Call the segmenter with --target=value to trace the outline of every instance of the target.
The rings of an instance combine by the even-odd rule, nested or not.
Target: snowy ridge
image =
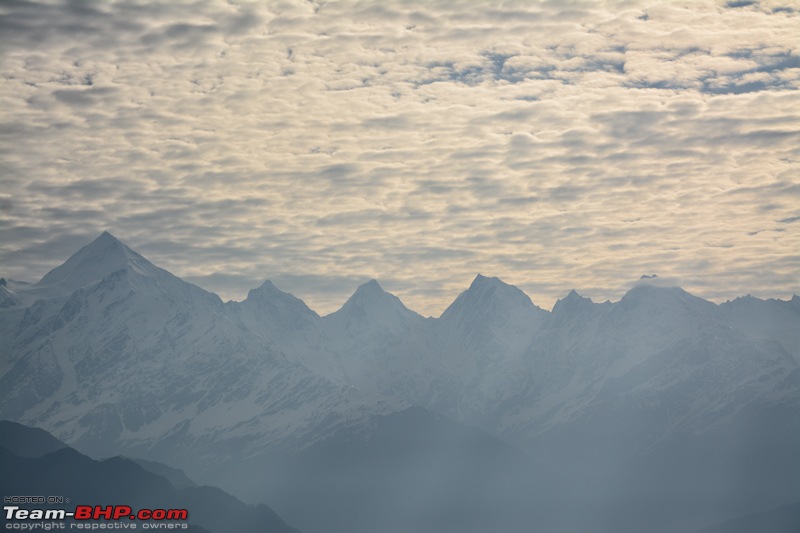
[[[338,311],[324,317],[324,321],[329,324],[329,328],[344,332],[349,336],[357,336],[364,330],[367,324],[373,327],[379,327],[393,333],[399,333],[411,325],[423,321],[423,317],[405,307],[399,298],[383,290],[377,281],[373,279],[358,287],[354,293]]]
[[[244,456],[263,446],[275,448],[304,447],[335,430],[326,417],[348,424],[403,408],[403,403],[382,399],[346,386],[333,383],[296,362],[290,361],[265,338],[252,334],[215,296],[158,268],[106,233],[31,287],[40,298],[44,286],[52,296],[64,294],[66,287],[84,283],[65,298],[40,299],[29,308],[12,310],[3,315],[3,327],[16,332],[14,343],[3,346],[3,375],[0,379],[1,416],[54,429],[60,436],[84,450],[104,454],[121,449],[144,454],[166,438],[188,435],[199,442],[217,439],[245,439],[235,449]]]
[[[247,474],[245,459],[314,450],[328,442],[358,442],[368,447],[374,431],[389,420],[415,420],[430,429],[432,411],[482,430],[535,456],[570,466],[575,491],[588,490],[587,478],[611,480],[625,471],[633,488],[655,490],[649,483],[691,456],[696,463],[682,479],[691,486],[728,496],[720,487],[728,469],[748,463],[745,487],[770,487],[741,494],[753,506],[799,496],[794,482],[800,474],[795,450],[800,448],[800,297],[788,301],[742,298],[717,306],[661,279],[642,278],[617,302],[596,303],[572,290],[548,312],[536,306],[520,289],[480,273],[439,318],[422,318],[373,280],[361,285],[339,310],[322,318],[300,300],[267,281],[240,302],[227,302],[160,269],[106,232],[33,285],[4,279],[0,287],[0,358],[0,417],[44,428],[82,451],[102,455],[125,453],[163,461],[190,469],[203,465],[232,464]],[[423,407],[413,416],[399,416],[412,406]]]
[[[763,300],[750,295],[720,304],[720,309],[726,321],[752,338],[777,341],[800,361],[800,297],[796,295],[789,301],[773,299]]]

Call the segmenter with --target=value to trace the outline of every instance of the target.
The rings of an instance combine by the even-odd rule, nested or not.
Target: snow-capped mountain
[[[739,412],[732,406],[741,401],[774,401],[790,403],[799,398],[800,384],[796,378],[798,365],[780,344],[752,338],[729,326],[724,314],[715,304],[693,296],[680,288],[638,284],[617,303],[596,304],[572,292],[557,303],[552,314],[529,349],[527,356],[531,384],[517,414],[504,414],[509,426],[498,431],[512,441],[536,439],[536,435],[605,409],[599,399],[613,397],[615,402],[651,402],[664,408],[672,401],[694,405],[670,413],[661,426],[640,439],[627,441],[631,446],[648,447],[648,439],[666,438],[678,429],[701,432],[713,429],[704,416],[713,413],[716,424]]]
[[[720,309],[725,320],[731,327],[741,330],[751,337],[779,342],[788,352],[793,354],[800,362],[800,296],[796,295],[788,301],[773,299],[763,300],[749,295],[728,301],[720,305]]]
[[[246,299],[241,302],[228,302],[228,305],[240,310],[239,314],[247,327],[252,330],[264,332],[268,338],[277,339],[282,339],[314,326],[319,316],[302,301],[290,294],[282,291],[275,286],[271,281],[267,280],[260,287],[250,290]]]
[[[477,378],[498,368],[508,368],[514,359],[520,356],[550,313],[533,304],[529,297],[516,287],[507,284],[495,277],[490,278],[478,274],[468,289],[460,294],[435,323],[436,349],[441,352],[452,370]]]
[[[796,362],[780,344],[752,338],[728,325],[718,306],[688,294],[680,288],[645,284],[636,285],[618,303],[596,304],[573,293],[559,303],[527,353],[529,383],[525,390],[504,400],[496,418],[502,422],[494,432],[531,453],[546,456],[568,466],[574,494],[589,497],[595,493],[587,479],[610,487],[605,496],[621,505],[643,497],[644,524],[662,505],[683,505],[691,499],[700,508],[734,513],[736,506],[768,506],[798,492],[790,486],[800,473],[800,462],[794,448],[800,446],[800,371]],[[756,493],[743,487],[768,487]]]
[[[56,430],[58,436],[85,451],[98,454],[140,450],[143,454],[166,438],[191,437],[201,451],[206,440],[216,446],[224,439],[229,454],[244,453],[255,447],[311,445],[310,433],[320,438],[331,425],[327,415],[347,421],[384,414],[403,407],[333,383],[293,361],[228,315],[220,298],[182,280],[155,266],[106,233],[33,285],[28,293],[40,298],[28,308],[6,311],[2,321],[17,330],[12,344],[4,346],[1,386],[3,417]],[[192,456],[184,449],[182,459]]]
[[[407,308],[397,297],[387,292],[373,279],[361,285],[339,310],[322,318],[320,325],[324,338],[324,357],[334,361],[334,367],[339,370],[341,379],[362,389],[391,394],[399,392],[398,397],[409,398],[407,394],[394,390],[393,378],[398,372],[406,376],[413,374],[425,366],[424,349],[419,343],[425,324],[425,319]]]
[[[270,345],[284,353],[290,355],[293,360],[302,364],[319,375],[335,379],[339,374],[329,358],[319,356],[322,342],[319,326],[319,316],[298,298],[277,288],[271,281],[267,280],[260,287],[250,290],[246,299],[241,302],[230,301],[225,304],[227,314],[243,328],[253,334],[262,342]],[[345,381],[338,379],[339,384]]]
[[[111,273],[121,270],[127,270],[137,273],[143,278],[157,279],[171,276],[165,271],[156,267],[140,255],[123,244],[108,232],[103,232],[100,236],[69,258],[65,263],[46,274],[36,285],[41,288],[51,288],[55,293],[68,294],[97,282]]]
[[[507,284],[495,277],[488,277],[478,274],[468,289],[461,293],[451,305],[444,311],[439,320],[442,331],[451,330],[463,345],[470,345],[476,343],[483,344],[491,341],[503,344],[498,346],[486,346],[487,349],[505,352],[511,350],[524,348],[548,314],[546,311],[534,305],[530,298],[518,288]]]
[[[665,531],[677,531],[800,500],[800,459],[800,350],[798,296],[788,302],[742,298],[718,306],[654,277],[644,277],[617,302],[595,303],[572,290],[548,312],[535,305],[519,288],[480,274],[439,318],[422,318],[372,280],[358,287],[341,309],[322,318],[301,301],[267,281],[241,302],[228,302],[159,268],[106,232],[36,283],[0,281],[0,417],[42,427],[84,452],[97,455],[123,454],[164,461],[182,467],[201,480],[215,481],[244,499],[261,499],[305,531],[371,531],[391,516],[398,530],[516,530],[533,517],[542,531],[572,529],[656,531],[651,517],[681,509],[660,519]],[[466,511],[455,521],[459,501],[497,522],[485,522]],[[520,512],[546,500],[550,492],[550,514]],[[527,453],[533,466],[508,444]]]
[[[439,318],[428,320],[420,334],[421,342],[415,346],[417,357],[405,372],[399,367],[388,375],[395,385],[392,390],[405,391],[407,400],[418,405],[422,405],[473,426],[492,431],[495,425],[492,415],[493,406],[520,386],[520,375],[516,373],[520,358],[549,313],[537,307],[521,290],[498,279],[486,277],[478,274],[468,289],[461,293]]]
[[[353,327],[377,317],[376,332],[400,315],[410,322],[393,331],[395,336],[418,318],[393,297],[368,284],[330,323],[342,320],[339,327],[328,326],[298,300],[268,283],[251,292],[245,303],[225,305],[218,297],[163,271],[108,234],[104,234],[35,284],[17,286],[20,304],[0,310],[1,330],[9,335],[2,340],[0,387],[0,417],[45,428],[81,451],[98,457],[120,454],[162,461],[185,469],[203,482],[219,481],[246,500],[265,501],[274,495],[288,516],[307,531],[326,531],[332,525],[358,532],[349,523],[358,507],[346,475],[329,475],[330,465],[347,464],[362,472],[361,482],[372,488],[367,495],[378,506],[397,499],[414,480],[387,481],[387,465],[403,465],[406,472],[429,475],[441,468],[470,474],[487,462],[504,463],[509,447],[497,439],[391,397],[335,381],[316,371],[299,345],[307,339],[327,339],[316,330]],[[428,428],[423,440],[402,433],[416,426]],[[454,431],[463,435],[457,444],[462,453],[452,454],[454,443],[446,437]],[[444,491],[436,505],[452,506],[454,496]],[[326,489],[320,493],[313,480],[327,476]],[[356,344],[339,332],[340,349]],[[474,499],[487,491],[478,485],[469,492]],[[361,524],[362,531],[375,530],[375,521]],[[505,484],[499,470],[488,478]],[[293,500],[279,500],[280,494],[293,494]],[[364,453],[354,457],[349,450],[362,448]],[[295,347],[286,354],[280,347]],[[340,353],[325,349],[323,355]],[[508,471],[521,471],[518,464]],[[307,507],[321,510],[310,514]]]
[[[421,316],[405,307],[399,298],[383,290],[377,281],[373,279],[357,288],[354,293],[339,310],[325,317],[328,327],[342,333],[344,338],[349,339],[361,336],[368,330],[380,329],[394,335],[406,333],[409,327],[416,327],[424,320]]]

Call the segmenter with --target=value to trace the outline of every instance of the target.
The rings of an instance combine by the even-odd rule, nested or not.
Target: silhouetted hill
[[[66,447],[68,446],[54,437],[42,429],[28,427],[15,422],[2,420],[0,423],[0,445],[17,455],[23,457],[38,457]]]
[[[137,458],[128,458],[146,470],[151,473],[165,478],[176,488],[181,489],[191,487],[196,487],[199,485],[188,477],[183,470],[169,466],[159,462],[146,460]]]
[[[9,445],[0,447],[0,493],[7,495],[55,495],[70,498],[65,508],[69,510],[77,505],[128,505],[134,509],[188,509],[191,531],[218,533],[299,533],[289,526],[265,505],[250,506],[215,487],[198,487],[176,488],[166,478],[147,471],[134,461],[119,457],[96,461],[62,444],[46,432],[12,423],[3,423],[2,441]],[[47,450],[57,443],[64,447],[37,457],[25,457],[16,453],[20,447],[26,447],[29,456],[35,450]],[[34,508],[23,503],[22,508]]]

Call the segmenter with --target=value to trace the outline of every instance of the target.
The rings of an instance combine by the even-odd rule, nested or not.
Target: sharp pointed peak
[[[358,286],[356,290],[353,295],[353,297],[360,296],[364,296],[372,294],[388,294],[374,278]]]
[[[116,237],[107,230],[105,230],[94,240],[103,239],[109,239],[118,240]]]
[[[495,294],[500,295],[524,295],[526,299],[530,299],[519,287],[510,284],[497,277],[489,277],[481,274],[477,274],[473,281],[464,294],[471,295]]]
[[[251,289],[248,293],[246,300],[269,298],[270,299],[276,299],[289,300],[301,302],[305,305],[305,303],[291,293],[283,290],[276,286],[271,280],[267,279],[262,284],[255,288]]]
[[[582,296],[577,290],[573,288],[568,293],[563,299],[559,300],[565,302],[573,301],[577,301],[588,302],[593,303],[591,298]]]
[[[316,312],[310,309],[303,301],[292,294],[279,289],[272,281],[267,279],[259,286],[249,291],[246,298],[242,303],[245,307],[254,306],[261,311],[269,309],[291,309],[300,310],[301,313],[309,315],[317,316]]]
[[[124,244],[115,236],[107,231],[103,231],[86,246],[89,247],[100,245],[105,245]]]
[[[108,231],[104,231],[97,237],[70,257],[65,263],[49,272],[37,283],[41,286],[61,286],[65,290],[73,290],[97,281],[114,272],[125,269],[133,269],[140,273],[155,274],[158,269],[146,259],[128,247]]]
[[[590,298],[581,296],[575,289],[571,289],[565,297],[557,300],[553,308],[553,312],[557,314],[564,311],[566,309],[572,309],[581,308],[587,305],[593,305],[594,303]]]
[[[280,293],[284,293],[276,287],[272,281],[267,279],[257,287],[252,289],[248,292],[247,299],[250,299],[259,295]]]
[[[518,287],[506,283],[497,277],[488,277],[478,273],[469,288],[462,292],[458,296],[442,314],[441,319],[449,320],[464,313],[472,313],[476,310],[486,310],[493,306],[497,306],[504,309],[521,307],[546,312],[535,306],[528,295]]]
[[[328,316],[366,316],[371,315],[378,316],[385,315],[388,309],[394,313],[399,312],[405,315],[422,318],[416,313],[408,309],[397,296],[384,290],[378,282],[374,279],[370,280],[360,285],[340,309]]]
[[[118,245],[122,246],[127,247],[122,241],[108,231],[103,231],[100,235],[96,237],[93,241],[89,243],[88,247],[92,247],[101,246],[108,247]]]
[[[357,304],[361,304],[367,302],[398,301],[400,300],[394,295],[384,290],[375,278],[370,280],[358,286],[357,288],[344,305],[347,307]]]
[[[492,277],[481,275],[483,274],[478,273],[470,285],[469,290],[478,289],[484,287],[510,286],[497,277]]]

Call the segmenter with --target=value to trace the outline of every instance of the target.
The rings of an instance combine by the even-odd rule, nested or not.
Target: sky
[[[0,276],[34,282],[106,229],[159,266],[220,296],[238,301],[268,278],[322,314],[337,310],[358,285],[372,278],[420,314],[438,316],[479,272],[519,287],[546,310],[573,288],[597,301],[616,300],[643,274],[659,274],[697,295],[717,302],[745,294],[786,299],[800,289],[800,6],[791,0],[478,2],[474,1],[221,2],[45,1],[6,0],[0,8]]]

